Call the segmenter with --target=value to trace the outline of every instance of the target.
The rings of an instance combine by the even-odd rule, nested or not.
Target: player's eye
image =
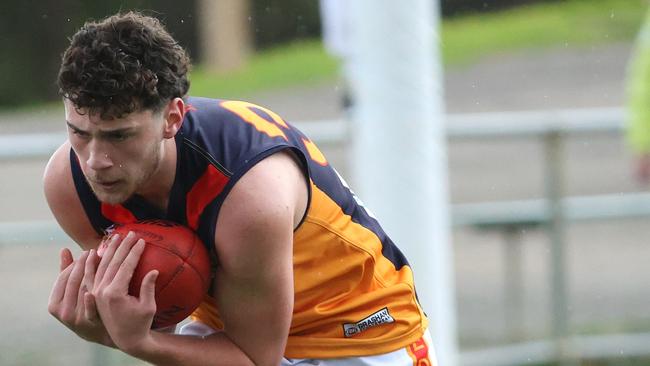
[[[110,134],[106,137],[111,140],[121,142],[119,141],[123,141],[129,138],[132,135],[125,133],[113,133],[115,134]]]
[[[76,136],[80,138],[86,139],[90,137],[90,134],[87,133],[82,131],[71,129],[71,133]]]

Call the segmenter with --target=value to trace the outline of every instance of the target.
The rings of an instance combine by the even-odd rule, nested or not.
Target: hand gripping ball
[[[198,236],[190,229],[177,223],[160,220],[148,220],[134,223],[124,224],[114,227],[108,234],[118,233],[123,238],[132,230],[138,238],[145,240],[145,247],[129,285],[129,294],[133,296],[139,296],[141,283],[145,275],[152,270],[158,270],[159,274],[156,280],[155,291],[155,297],[157,309],[152,325],[153,329],[162,328],[177,324],[191,314],[202,301],[209,287],[211,270],[209,256],[206,248]]]

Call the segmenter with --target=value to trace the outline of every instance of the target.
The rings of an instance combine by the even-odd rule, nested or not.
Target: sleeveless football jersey
[[[270,110],[247,102],[189,97],[185,120],[175,138],[177,153],[176,177],[172,187],[167,212],[161,212],[136,195],[118,206],[99,202],[84,177],[74,151],[69,152],[75,186],[86,213],[96,231],[102,235],[111,225],[147,219],[163,219],[178,222],[195,230],[214,257],[215,228],[221,205],[235,183],[257,162],[282,149],[291,149],[302,161],[309,179],[309,202],[305,217],[294,233],[293,258],[295,297],[292,321],[285,356],[291,358],[322,358],[356,356],[385,353],[398,349],[418,340],[427,326],[427,319],[417,301],[411,269],[403,255],[310,139]],[[223,328],[214,301],[208,296],[192,317],[217,329]]]

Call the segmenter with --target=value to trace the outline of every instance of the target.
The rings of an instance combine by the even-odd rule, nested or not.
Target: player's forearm
[[[186,336],[174,334],[162,333],[153,331],[148,339],[132,349],[124,349],[123,351],[133,356],[158,366],[202,366],[207,365],[214,366],[225,365],[234,366],[254,364],[246,354],[222,332],[216,333],[207,337]]]

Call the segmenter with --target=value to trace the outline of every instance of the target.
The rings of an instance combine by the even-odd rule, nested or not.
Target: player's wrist
[[[155,333],[158,333],[153,331],[149,331],[144,337],[140,337],[136,340],[130,340],[126,342],[121,343],[117,348],[126,353],[134,357],[145,360],[150,360],[155,353],[155,351],[157,348],[158,341],[155,337]]]
[[[118,348],[108,334],[104,336],[98,343],[107,347],[116,349]]]
[[[86,336],[78,334],[80,338],[81,338],[88,342],[97,344],[112,348],[117,348],[108,335],[104,336],[105,337],[99,336],[100,337],[94,336]]]

